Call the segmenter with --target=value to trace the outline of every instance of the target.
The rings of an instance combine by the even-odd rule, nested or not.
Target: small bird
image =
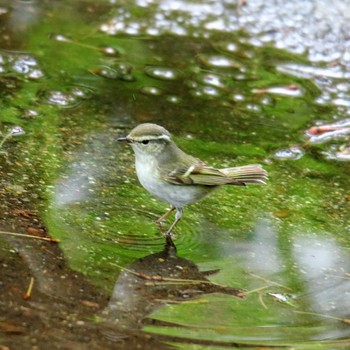
[[[220,186],[225,185],[230,185],[243,186],[251,184],[264,184],[267,179],[267,173],[260,165],[256,164],[219,169],[209,166],[204,162],[182,151],[173,141],[170,133],[164,127],[151,123],[143,123],[134,128],[127,136],[118,139],[119,142],[130,144],[135,154],[135,163],[137,176],[142,186],[149,192],[156,197],[171,204],[171,208],[155,222],[159,224],[176,209],[175,219],[165,234],[166,236],[170,236],[172,231],[183,215],[183,210],[184,206],[198,201]]]

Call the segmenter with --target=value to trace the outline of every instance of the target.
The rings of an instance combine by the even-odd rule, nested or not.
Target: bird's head
[[[156,124],[150,123],[143,123],[132,129],[130,133],[125,137],[119,138],[118,141],[119,142],[130,144],[134,151],[136,155],[141,155],[156,156],[165,150],[168,145],[172,142],[171,135],[165,128]]]

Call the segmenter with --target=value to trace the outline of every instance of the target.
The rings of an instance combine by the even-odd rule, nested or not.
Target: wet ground
[[[236,3],[229,1],[196,2],[190,1],[5,1],[0,1],[0,82],[1,92],[0,141],[0,349],[186,349],[260,348],[345,349],[349,348],[349,207],[350,203],[349,170],[350,98],[349,7],[345,2],[309,1],[251,1]],[[166,241],[153,221],[166,210],[166,205],[154,199],[139,186],[134,172],[132,152],[115,141],[139,123],[151,121],[161,124],[171,131],[180,147],[216,166],[225,166],[261,163],[270,174],[268,185],[244,189],[223,189],[207,199],[186,209],[171,241]]]

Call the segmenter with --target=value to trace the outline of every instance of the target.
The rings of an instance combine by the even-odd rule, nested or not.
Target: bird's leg
[[[174,222],[172,224],[168,230],[165,234],[165,236],[171,236],[171,233],[174,228],[178,222],[181,218],[183,214],[183,208],[173,208],[176,209],[176,213]]]
[[[175,207],[171,207],[168,211],[159,218],[156,220],[156,224],[159,225],[163,222],[161,221],[164,221],[164,219],[166,219],[175,209]]]

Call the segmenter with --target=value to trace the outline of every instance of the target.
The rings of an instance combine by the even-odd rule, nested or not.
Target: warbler
[[[142,186],[154,196],[170,204],[171,208],[155,222],[159,224],[176,209],[175,219],[165,234],[166,236],[170,236],[174,228],[183,215],[183,209],[186,205],[197,202],[217,188],[223,185],[243,186],[253,184],[265,184],[268,176],[266,171],[258,164],[233,167],[219,169],[209,166],[204,162],[186,153],[179,148],[172,139],[171,135],[164,127],[151,123],[144,123],[137,126],[125,137],[119,138],[117,141],[130,144],[135,154],[135,163],[137,176]]]

